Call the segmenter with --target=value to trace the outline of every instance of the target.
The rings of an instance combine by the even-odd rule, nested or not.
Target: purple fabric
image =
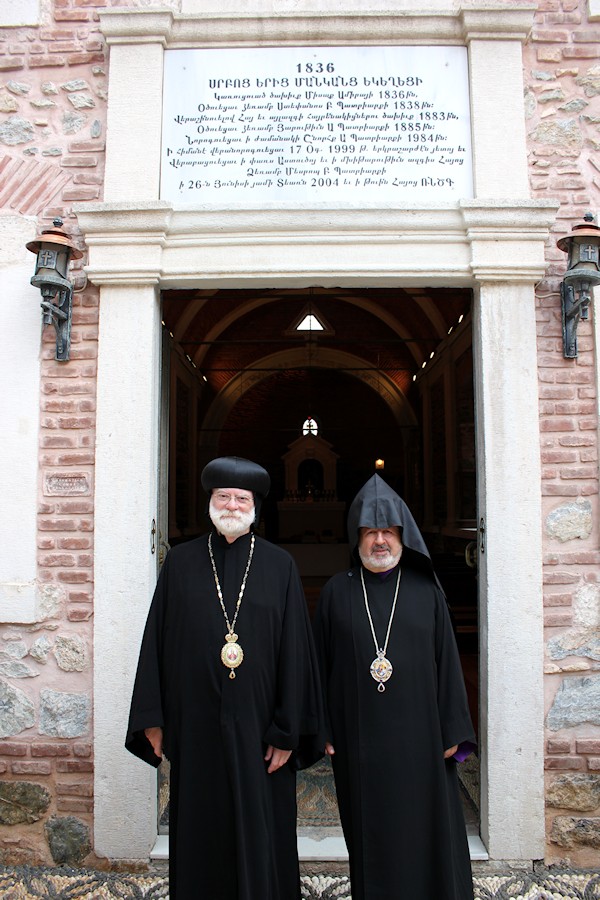
[[[458,762],[462,762],[468,758],[476,749],[476,744],[470,741],[465,741],[460,744],[459,745],[458,749],[453,758]]]

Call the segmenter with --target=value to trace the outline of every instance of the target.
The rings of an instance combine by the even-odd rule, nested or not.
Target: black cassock
[[[430,576],[404,567],[386,656],[394,669],[382,693],[369,673],[376,651],[367,615],[358,567],[332,577],[322,592],[314,624],[329,715],[329,731],[335,754],[332,759],[341,820],[349,852],[352,900],[389,900],[400,897],[415,900],[473,900],[473,891],[468,845],[457,780],[456,761],[443,759],[444,750],[474,738],[460,663],[445,598]],[[363,570],[372,618],[379,646],[384,644],[398,572],[397,568],[386,576]]]
[[[220,657],[227,628],[216,590],[205,536],[171,549],[162,568],[146,625],[135,682],[126,745],[130,751],[154,766],[159,762],[143,732],[146,727],[163,726],[164,751],[171,764],[170,800],[169,869],[171,900],[293,900],[300,897],[296,829],[295,771],[319,758],[317,735],[322,724],[318,668],[304,595],[295,564],[288,553],[258,537],[235,629],[245,657],[232,680]],[[227,612],[231,623],[249,553],[250,534],[229,543],[213,532],[212,545]],[[263,758],[268,745],[296,751],[284,767],[269,775]]]

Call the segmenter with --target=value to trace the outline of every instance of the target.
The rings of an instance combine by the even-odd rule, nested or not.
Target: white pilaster
[[[160,373],[160,306],[158,293],[154,285],[116,287],[106,286],[101,289],[97,413],[94,645],[95,852],[110,858],[148,857],[156,836],[156,772],[130,755],[124,747],[130,699],[142,632],[156,579],[156,555],[152,553],[152,520],[157,518],[159,377]]]
[[[163,47],[158,37],[154,36],[152,42],[115,44],[110,51],[110,67],[109,100],[107,116],[107,139],[104,196],[107,201],[154,200],[159,196],[160,146],[162,107]],[[135,85],[135,96],[131,95]]]
[[[474,182],[475,195],[479,198],[529,198],[522,68],[522,47],[516,40],[484,40],[473,38],[469,44],[469,60]]]
[[[534,284],[483,283],[477,292],[474,311],[474,356],[475,368],[479,512],[485,531],[479,535],[481,702],[481,833],[492,859],[519,860],[544,858],[543,718],[543,636],[541,490]]]

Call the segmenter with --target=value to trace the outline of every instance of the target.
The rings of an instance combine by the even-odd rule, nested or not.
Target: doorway
[[[194,538],[208,529],[207,504],[198,476],[206,462],[218,455],[240,455],[259,461],[272,475],[271,493],[263,504],[260,532],[268,539],[285,546],[297,560],[311,615],[325,580],[350,562],[345,526],[347,507],[375,469],[405,498],[422,530],[451,607],[474,723],[478,722],[478,638],[476,554],[471,553],[476,533],[476,469],[471,315],[472,297],[470,289],[420,288],[307,288],[301,289],[165,291],[162,296],[163,321],[170,364],[168,521],[164,523],[170,545]],[[463,787],[471,825],[478,831],[479,816],[478,769],[476,761],[468,769]],[[321,778],[321,808],[306,809],[305,823],[332,821],[331,791]],[[160,831],[169,830],[164,778],[160,802]]]

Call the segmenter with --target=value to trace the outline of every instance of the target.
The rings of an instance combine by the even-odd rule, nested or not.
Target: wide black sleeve
[[[331,656],[329,647],[330,633],[329,611],[331,595],[330,582],[327,583],[321,592],[313,622],[313,631],[322,688],[322,700],[324,711],[324,731],[326,741],[333,743],[327,697],[328,693],[330,660]]]
[[[438,688],[438,708],[444,749],[467,742],[475,743],[476,740],[469,709],[467,695],[457,646],[445,598],[436,587],[436,613],[435,646]]]
[[[322,698],[318,666],[307,607],[299,575],[291,558],[277,669],[276,703],[273,718],[263,737],[265,743],[283,750],[293,750],[293,765],[298,769],[307,768],[324,755]]]
[[[132,753],[152,766],[158,767],[161,761],[155,754],[149,741],[145,735],[144,729],[155,726],[164,727],[164,714],[162,696],[162,666],[165,616],[168,591],[169,553],[160,574],[147,619],[143,636],[132,696],[125,746]]]

